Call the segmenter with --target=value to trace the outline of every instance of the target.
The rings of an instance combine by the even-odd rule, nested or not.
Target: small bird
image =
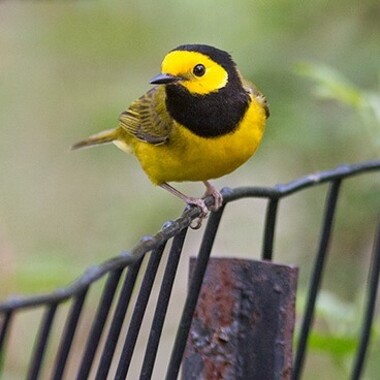
[[[215,203],[209,209],[215,211],[221,207],[223,201],[221,193],[208,181],[230,173],[247,161],[255,152],[262,138],[269,112],[266,99],[253,84],[243,79],[230,55],[226,52],[208,45],[198,44],[185,44],[171,50],[164,58],[161,68],[161,72],[150,81],[153,87],[130,105],[128,109],[120,114],[118,127],[95,134],[73,145],[72,150],[111,142],[124,151],[135,155],[144,171],[152,182],[173,194],[189,204],[197,206],[202,210],[200,221],[207,216],[209,210],[203,199],[187,196],[170,185],[169,182],[202,181],[206,187],[205,196],[212,195]]]

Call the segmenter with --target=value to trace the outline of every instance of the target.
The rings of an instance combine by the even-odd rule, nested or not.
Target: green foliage
[[[309,341],[309,346],[311,350],[318,351],[322,352],[334,358],[336,362],[341,362],[348,355],[352,355],[357,345],[356,337],[352,337],[343,335],[337,335],[320,333],[313,331],[310,336]]]
[[[323,290],[319,293],[314,322],[314,328],[309,337],[308,344],[308,350],[312,353],[320,353],[331,359],[331,361],[338,370],[344,373],[346,379],[352,368],[352,362],[358,346],[361,324],[363,316],[358,310],[363,310],[363,289],[361,289],[361,295],[356,294],[356,302],[349,302],[345,301],[333,293]],[[372,331],[370,347],[377,347],[380,343],[380,320],[375,320]],[[302,294],[299,297],[299,304],[304,304],[306,295]]]
[[[323,99],[334,101],[351,108],[357,113],[367,130],[371,136],[370,142],[377,148],[377,153],[380,153],[380,81],[378,85],[379,89],[373,90],[361,89],[353,84],[338,71],[326,66],[319,64],[304,63],[297,66],[297,72],[301,75],[305,76],[316,82],[315,92],[317,96]]]

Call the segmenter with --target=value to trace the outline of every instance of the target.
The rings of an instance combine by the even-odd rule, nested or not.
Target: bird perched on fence
[[[215,212],[222,204],[222,194],[208,181],[227,174],[233,171],[249,159],[255,152],[261,140],[269,114],[266,99],[254,85],[243,79],[230,55],[226,52],[208,45],[190,44],[180,46],[170,51],[164,58],[160,73],[149,82],[155,86],[134,102],[120,115],[118,127],[95,134],[71,147],[75,149],[112,142],[119,148],[136,156],[146,174],[154,184],[163,188],[190,204],[198,206],[202,210],[201,219],[207,215],[208,208],[202,198],[189,197],[171,186],[168,182],[201,181],[207,186],[205,195],[213,195],[214,205],[209,208]]]

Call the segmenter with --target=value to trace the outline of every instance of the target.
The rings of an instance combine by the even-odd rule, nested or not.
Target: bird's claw
[[[195,230],[199,229],[202,225],[203,220],[207,218],[209,211],[209,210],[203,199],[199,198],[189,198],[187,202],[189,205],[193,205],[200,208],[201,212],[200,216],[193,220],[189,227],[194,230]]]
[[[214,199],[214,204],[208,208],[204,201],[204,200],[200,198],[192,198],[188,200],[188,204],[194,205],[200,208],[202,212],[200,216],[194,220],[190,227],[195,230],[200,228],[202,224],[203,220],[207,218],[209,211],[216,212],[222,206],[223,202],[223,198],[221,193],[214,187],[211,184],[207,189],[205,196],[211,195]]]
[[[203,217],[199,217],[195,219],[194,219],[190,225],[190,228],[193,230],[199,230],[197,229],[201,228],[203,220],[208,217],[207,216],[207,215]]]
[[[208,208],[215,213],[222,205],[223,203],[223,198],[222,194],[209,182],[207,181],[205,182],[206,188],[205,196],[211,195],[214,199],[214,204]]]
[[[222,206],[223,202],[223,198],[221,193],[215,189],[216,190],[209,195],[212,195],[214,199],[214,203],[213,205],[209,207],[209,211],[210,210],[214,212],[218,211],[221,206]]]
[[[193,221],[190,226],[193,229],[198,229],[201,227],[203,220],[207,217],[210,210],[214,212],[218,210],[222,206],[223,202],[223,198],[221,193],[208,181],[203,181],[206,187],[205,197],[211,195],[214,199],[214,204],[208,208],[203,198],[197,198],[189,197],[182,193],[165,182],[159,186],[185,201],[189,205],[193,205],[200,208],[201,212],[200,216]]]

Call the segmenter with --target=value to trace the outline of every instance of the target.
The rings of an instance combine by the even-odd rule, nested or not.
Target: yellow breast
[[[127,143],[140,162],[141,166],[153,183],[158,185],[165,182],[202,181],[220,177],[233,171],[249,159],[255,152],[261,140],[264,130],[266,118],[264,109],[254,97],[245,115],[237,128],[233,132],[220,137],[210,138],[199,137],[186,128],[176,123],[169,137],[168,143],[161,145],[154,145],[134,139]]]

